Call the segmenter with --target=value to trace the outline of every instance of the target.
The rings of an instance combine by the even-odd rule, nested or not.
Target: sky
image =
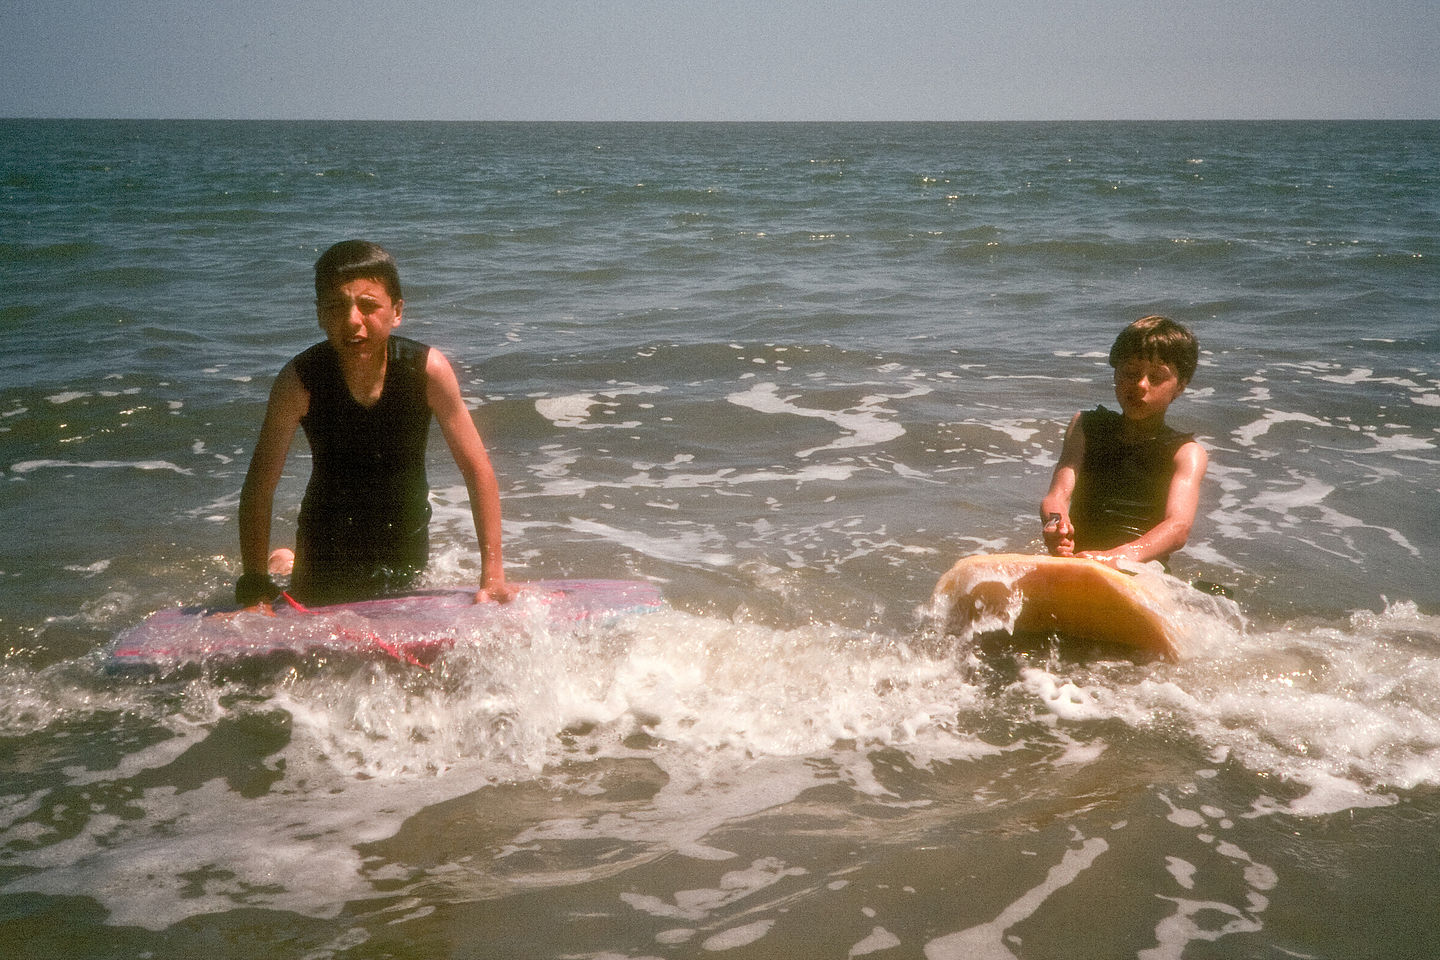
[[[1417,119],[1440,118],[1440,0],[702,0],[0,0],[0,117],[533,120],[701,120]]]

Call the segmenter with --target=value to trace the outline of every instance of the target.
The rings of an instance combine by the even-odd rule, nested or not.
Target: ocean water
[[[1206,123],[666,125],[0,121],[0,737],[0,941],[12,957],[462,958],[1401,958],[1434,956],[1440,916],[1440,123]],[[237,573],[236,500],[272,378],[286,359],[316,340],[309,270],[321,249],[354,235],[384,243],[401,262],[407,332],[451,357],[500,475],[510,579],[623,576],[660,585],[670,608],[603,624],[470,637],[426,673],[392,661],[329,659],[118,677],[103,669],[107,644],[154,609],[225,600]],[[995,646],[937,631],[929,593],[952,561],[971,552],[1039,552],[1038,509],[1069,416],[1112,398],[1105,351],[1125,322],[1155,311],[1186,321],[1202,341],[1202,367],[1169,416],[1211,451],[1199,519],[1174,572],[1229,585],[1234,599],[1185,613],[1195,655],[1181,663],[1137,662],[1098,646]],[[436,434],[431,584],[473,581],[479,564],[460,481]],[[299,440],[277,498],[277,540],[289,537],[308,466]]]

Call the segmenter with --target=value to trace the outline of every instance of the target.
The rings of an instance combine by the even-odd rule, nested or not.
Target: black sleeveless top
[[[1180,447],[1193,439],[1193,434],[1184,434],[1165,426],[1159,434],[1130,444],[1121,439],[1123,416],[1102,406],[1080,414],[1085,441],[1084,461],[1078,475],[1071,506],[1071,518],[1076,530],[1076,550],[1106,550],[1138,538],[1164,519],[1166,502],[1175,470],[1174,458]]]
[[[387,343],[387,371],[379,401],[369,409],[356,402],[345,383],[337,353],[328,341],[319,343],[295,357],[295,369],[310,398],[307,414],[300,420],[313,454],[312,472],[300,509],[299,529],[324,539],[328,530],[346,527],[367,532],[370,537],[383,540],[387,533],[408,535],[427,526],[430,516],[425,458],[431,412],[426,397],[428,346],[393,334]]]

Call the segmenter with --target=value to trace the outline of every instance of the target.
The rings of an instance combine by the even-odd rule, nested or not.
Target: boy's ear
[[[403,317],[403,309],[404,303],[403,299],[398,299],[393,302],[394,316],[394,321],[391,328],[397,327],[401,324]]]

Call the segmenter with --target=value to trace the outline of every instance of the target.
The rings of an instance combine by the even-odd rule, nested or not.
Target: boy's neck
[[[381,398],[388,367],[388,337],[385,343],[380,344],[380,349],[369,351],[363,356],[341,353],[339,359],[341,372],[352,398],[364,407],[373,406]]]
[[[1123,417],[1121,428],[1121,440],[1134,441],[1147,439],[1156,436],[1165,429],[1165,416],[1163,412],[1155,416],[1140,420]]]

